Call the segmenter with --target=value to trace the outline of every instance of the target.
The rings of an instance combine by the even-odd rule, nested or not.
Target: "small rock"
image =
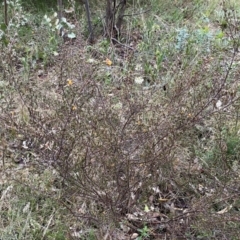
[[[138,233],[134,233],[132,234],[130,239],[135,239],[140,235]]]

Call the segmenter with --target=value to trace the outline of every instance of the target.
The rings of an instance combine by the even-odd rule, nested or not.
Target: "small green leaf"
[[[74,33],[70,33],[66,36],[69,36],[67,37],[71,39],[76,38],[76,35]]]
[[[149,212],[150,210],[148,206],[146,205],[145,204],[144,210],[145,212]]]
[[[216,35],[216,39],[222,39],[224,37],[224,33],[221,31]]]
[[[0,29],[5,32],[7,28],[7,25],[4,23],[3,22],[0,26]]]
[[[6,47],[9,43],[9,41],[6,37],[5,34],[1,35],[0,33],[0,42],[1,40]]]

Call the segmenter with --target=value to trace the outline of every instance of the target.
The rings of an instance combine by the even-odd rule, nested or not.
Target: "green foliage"
[[[5,229],[1,232],[0,237],[3,239],[24,239],[28,238],[37,239],[41,239],[45,237],[48,239],[65,239],[65,230],[62,224],[58,218],[58,210],[56,210],[57,205],[54,200],[47,197],[42,194],[41,193],[41,197],[37,192],[33,192],[30,188],[22,186],[21,188],[12,187],[3,189],[3,193],[5,193],[3,200],[6,202],[2,203],[0,207],[5,206],[6,210],[2,216],[1,222],[5,224]],[[53,223],[54,227],[51,226]]]
[[[97,239],[95,235],[94,230],[90,230],[87,237],[86,236],[86,240],[96,240]]]
[[[23,6],[26,11],[30,11],[34,13],[40,13],[38,12],[44,13],[44,14],[48,12],[52,12],[53,8],[56,12],[57,8],[57,1],[53,0],[40,0],[42,1],[36,0],[23,0],[25,1],[21,1],[22,6]],[[66,0],[62,0],[64,4],[67,4],[69,2]]]
[[[223,170],[224,171],[227,169],[232,169],[236,172],[239,167],[239,158],[240,150],[239,146],[240,142],[240,139],[238,135],[235,131],[233,132],[229,132],[223,131],[220,136],[221,136],[219,140],[218,138],[213,145],[203,154],[203,159],[207,166],[211,166],[218,167],[219,175],[221,175]]]
[[[54,33],[52,26],[47,25],[44,21],[43,16],[30,13],[31,12],[26,12],[22,6],[20,1],[9,1],[9,24],[7,27],[2,24],[0,38],[4,48],[3,52],[11,51],[14,55],[17,61],[20,61],[23,65],[25,70],[28,71],[31,67],[35,68],[39,60],[44,62],[44,66],[48,64],[52,57],[56,52],[59,42],[59,38],[57,34],[57,29]],[[8,45],[11,40],[11,48],[8,49]],[[13,42],[12,35],[14,35],[14,40]]]
[[[140,235],[137,239],[137,240],[141,240],[148,239],[150,236],[149,231],[150,233],[150,229],[145,225],[142,229],[138,229],[138,231],[140,234]]]
[[[181,51],[186,52],[187,55],[191,55],[197,52],[208,53],[213,52],[211,51],[216,51],[216,47],[220,47],[223,49],[230,45],[229,42],[225,36],[224,38],[224,33],[221,31],[214,32],[210,30],[208,26],[198,29],[194,29],[194,30],[190,32],[186,27],[177,30],[176,42],[176,46],[175,46],[178,51]]]

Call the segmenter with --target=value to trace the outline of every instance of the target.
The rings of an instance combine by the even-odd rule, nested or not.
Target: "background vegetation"
[[[239,239],[240,208],[239,169],[240,142],[239,135],[240,90],[239,86],[240,6],[239,1],[206,1],[198,0],[190,1],[140,0],[127,1],[121,29],[106,25],[106,11],[107,1],[90,1],[91,19],[95,40],[89,44],[89,27],[83,3],[67,0],[63,2],[63,18],[59,19],[56,1],[30,1],[8,0],[7,25],[4,18],[4,4],[1,9],[0,20],[0,119],[1,123],[0,134],[1,163],[0,174],[0,239],[88,239],[235,239]]]

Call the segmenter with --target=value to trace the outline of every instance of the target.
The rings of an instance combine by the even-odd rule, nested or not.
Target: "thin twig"
[[[151,9],[149,9],[147,10],[142,12],[130,14],[126,14],[122,16],[124,17],[130,17],[140,15],[151,11]]]
[[[136,50],[135,49],[127,45],[123,44],[120,42],[115,38],[111,38],[111,40],[116,42],[122,46],[128,48],[132,50]]]

